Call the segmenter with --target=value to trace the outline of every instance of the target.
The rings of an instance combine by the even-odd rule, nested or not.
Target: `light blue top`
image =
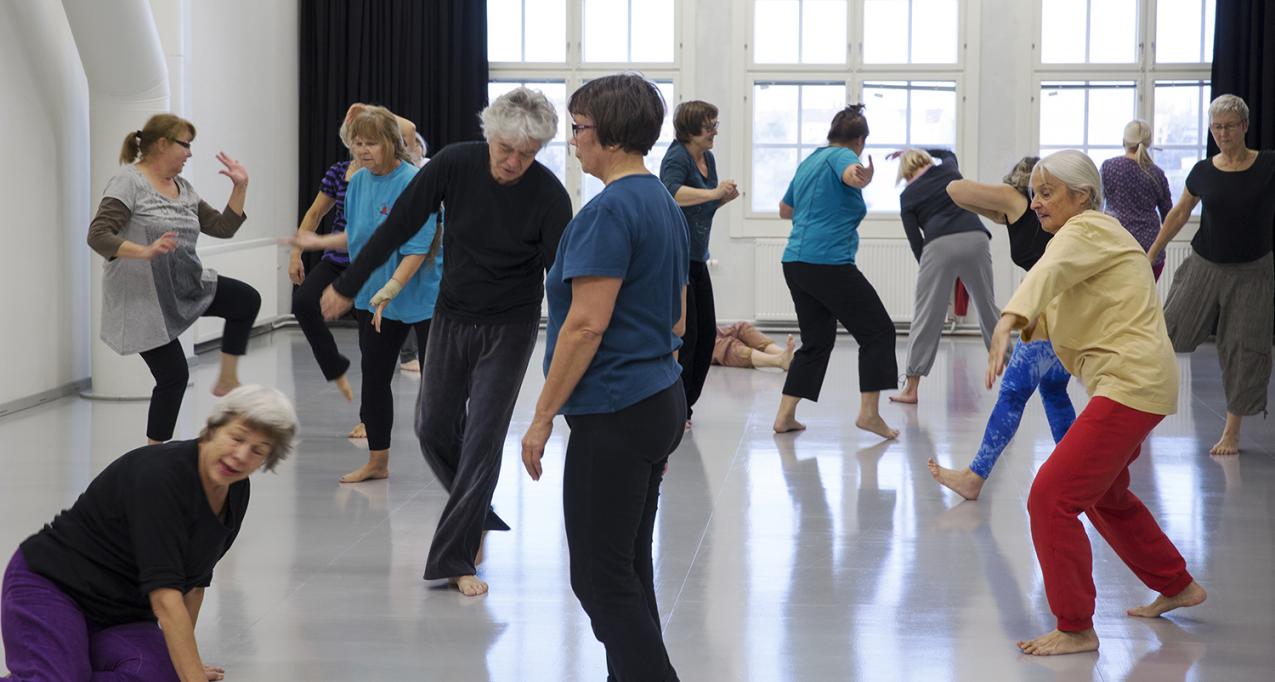
[[[407,163],[400,163],[397,168],[382,176],[375,175],[365,168],[357,172],[350,180],[345,197],[346,230],[350,257],[355,259],[377,228],[385,221],[399,196],[412,180],[418,169]],[[412,324],[432,318],[442,274],[443,259],[441,245],[433,264],[425,263],[386,307],[383,316],[403,323]],[[404,256],[427,254],[437,229],[437,214],[431,214],[415,235],[390,255],[388,260],[376,268],[355,297],[354,306],[362,310],[374,312],[369,300],[393,275]]]
[[[544,370],[548,374],[560,331],[572,302],[572,278],[591,276],[622,279],[611,318],[593,360],[560,412],[565,415],[615,413],[671,386],[680,379],[681,369],[673,354],[682,341],[672,330],[681,316],[682,291],[689,277],[689,246],[685,216],[661,182],[654,175],[642,174],[618,178],[590,201],[566,227],[546,283],[549,312]]]
[[[782,261],[833,265],[854,264],[859,241],[858,228],[867,211],[861,190],[844,184],[841,179],[844,171],[850,165],[859,163],[860,159],[852,150],[842,147],[823,147],[816,150],[800,165],[782,201],[793,208],[793,226]]]

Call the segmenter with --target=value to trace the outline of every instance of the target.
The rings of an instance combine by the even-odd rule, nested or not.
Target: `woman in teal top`
[[[839,321],[858,342],[861,406],[856,426],[889,439],[899,435],[879,415],[879,391],[898,387],[894,326],[875,290],[855,265],[859,224],[867,212],[861,189],[871,181],[874,171],[870,156],[866,166],[859,161],[869,132],[862,105],[851,105],[834,115],[827,138],[829,145],[816,150],[800,165],[779,206],[780,216],[794,223],[782,260],[783,272],[796,308],[802,344],[793,358],[773,428],[778,433],[805,429],[796,419],[796,408],[801,399],[817,400],[836,339],[836,325]]]
[[[340,480],[349,483],[388,477],[389,440],[393,424],[393,398],[390,384],[398,364],[399,351],[413,327],[418,337],[418,361],[425,348],[442,273],[441,244],[434,248],[437,233],[437,215],[431,214],[421,229],[375,270],[355,297],[354,306],[359,325],[362,378],[360,417],[367,430],[369,461]],[[344,249],[355,259],[388,215],[396,200],[419,170],[412,164],[394,115],[382,107],[369,107],[352,122],[353,152],[364,168],[351,177],[345,196],[346,232],[319,237],[311,233],[298,233],[294,243],[303,250]],[[434,257],[428,257],[433,246]]]

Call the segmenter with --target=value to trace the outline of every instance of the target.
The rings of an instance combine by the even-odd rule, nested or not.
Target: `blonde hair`
[[[189,121],[170,113],[152,115],[141,130],[128,133],[124,139],[119,158],[119,164],[129,164],[144,158],[153,151],[155,145],[162,139],[173,141],[183,132],[188,132],[192,141],[196,134],[195,127]]]
[[[903,152],[899,160],[898,172],[896,178],[896,185],[900,182],[905,180],[910,181],[924,168],[934,165],[933,159],[929,153],[922,149],[916,148],[907,148]]]
[[[352,145],[355,138],[362,138],[368,141],[374,141],[384,146],[386,150],[392,152],[393,157],[403,162],[412,163],[412,159],[403,138],[398,118],[386,108],[378,106],[365,106],[349,125],[350,141]]]
[[[1088,192],[1088,209],[1093,210],[1101,210],[1103,203],[1102,183],[1100,174],[1095,164],[1086,154],[1076,150],[1061,150],[1043,158],[1037,163],[1032,172],[1033,179],[1039,173],[1042,180],[1046,174],[1063,184],[1070,192],[1077,193]]]
[[[1145,171],[1149,171],[1154,164],[1148,150],[1152,141],[1152,127],[1146,122],[1138,118],[1126,124],[1123,133],[1123,145],[1126,151],[1134,151],[1137,163]]]

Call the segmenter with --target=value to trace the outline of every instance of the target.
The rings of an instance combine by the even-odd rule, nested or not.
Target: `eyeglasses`
[[[191,142],[177,139],[173,138],[170,138],[171,141],[187,150],[191,150]]]
[[[584,130],[596,128],[596,125],[577,124],[573,123],[571,126],[572,136],[574,137],[578,136],[580,132]]]
[[[704,127],[704,132],[718,132],[720,125],[718,121],[713,121],[708,123]]]
[[[1245,124],[1242,122],[1233,122],[1235,123],[1219,124],[1211,124],[1210,127],[1214,132],[1225,132],[1241,128]]]

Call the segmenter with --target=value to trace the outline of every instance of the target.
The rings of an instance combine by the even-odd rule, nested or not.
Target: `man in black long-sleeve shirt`
[[[442,150],[416,176],[397,201],[390,214],[342,276],[322,296],[323,315],[331,320],[344,312],[370,275],[399,246],[412,237],[428,216],[443,206],[443,277],[425,355],[416,426],[424,457],[450,495],[433,538],[424,575],[425,579],[450,579],[466,596],[486,593],[487,585],[476,577],[475,563],[485,530],[508,529],[489,509],[498,478],[503,444],[538,332],[544,273],[552,264],[561,234],[572,215],[570,199],[559,180],[534,157],[557,132],[558,120],[550,102],[539,92],[520,87],[495,100],[482,114],[485,142],[457,143]]]

